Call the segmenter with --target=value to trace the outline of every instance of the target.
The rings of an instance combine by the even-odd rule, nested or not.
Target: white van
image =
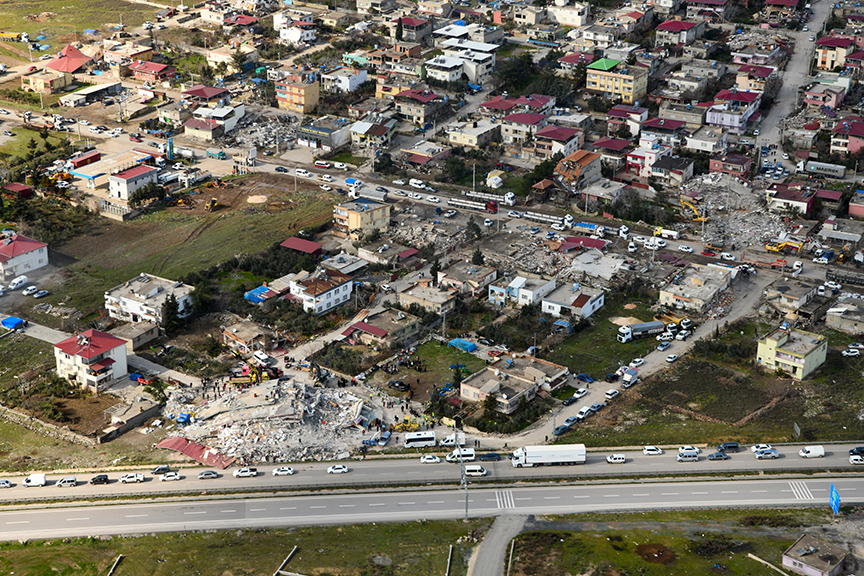
[[[465,472],[466,476],[473,477],[481,477],[486,475],[487,471],[482,466],[478,465],[469,465],[465,467]]]
[[[820,458],[825,456],[825,452],[824,447],[820,445],[821,446],[806,446],[799,451],[799,456],[803,458]]]
[[[697,452],[687,451],[689,452],[682,452],[677,455],[677,462],[696,462],[700,459]]]
[[[254,351],[253,356],[257,361],[264,365],[269,365],[272,359],[265,353],[261,351]]]
[[[55,486],[60,487],[73,487],[77,486],[77,480],[75,476],[67,476],[55,482]]]
[[[416,188],[425,188],[426,186],[424,182],[420,180],[416,179],[410,179],[409,182],[409,186]]]
[[[11,281],[8,287],[9,290],[16,290],[20,288],[29,281],[28,280],[27,276],[23,275],[15,278]]]
[[[310,172],[304,169],[299,168],[295,170],[295,172],[296,176],[303,177],[307,177],[307,178],[311,176]]]
[[[475,452],[473,448],[457,448],[451,453],[446,456],[446,461],[451,462],[459,462],[460,456],[463,462],[473,462],[476,457]]]
[[[39,487],[46,485],[46,475],[43,473],[30,474],[23,482],[24,487],[40,486]]]
[[[466,437],[464,433],[454,433],[440,440],[440,446],[456,446],[458,441],[458,446],[465,446],[466,442]]]

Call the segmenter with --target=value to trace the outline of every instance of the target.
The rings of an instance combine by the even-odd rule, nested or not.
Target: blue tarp
[[[22,326],[24,321],[20,318],[16,317],[11,317],[11,316],[2,320],[2,326],[10,330],[16,329]]]
[[[265,298],[263,298],[263,294],[268,290],[266,286],[261,286],[245,293],[244,298],[249,301],[255,304],[258,304],[265,301]]]
[[[448,343],[448,346],[456,347],[466,352],[472,352],[476,350],[477,346],[473,343],[459,338],[455,338]]]

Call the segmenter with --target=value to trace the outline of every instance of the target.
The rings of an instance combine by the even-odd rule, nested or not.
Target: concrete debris
[[[274,148],[278,145],[280,150],[293,149],[296,141],[296,133],[299,126],[297,117],[289,115],[275,115],[244,119],[239,128],[218,142],[222,146],[229,147],[250,148],[254,146],[260,149]]]

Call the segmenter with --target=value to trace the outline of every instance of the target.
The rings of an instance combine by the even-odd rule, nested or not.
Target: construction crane
[[[679,198],[680,202],[683,208],[689,208],[694,214],[693,221],[702,222],[706,222],[710,219],[706,216],[700,216],[698,211],[694,204],[683,199],[683,198]]]

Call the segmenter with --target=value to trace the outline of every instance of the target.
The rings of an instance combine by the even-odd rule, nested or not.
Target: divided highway
[[[404,521],[420,519],[460,519],[466,515],[465,491],[456,488],[447,490],[336,494],[170,502],[11,510],[0,512],[0,538],[8,540],[214,529],[257,528]],[[470,517],[486,517],[507,514],[562,514],[586,512],[737,507],[760,507],[815,505],[828,506],[830,484],[834,484],[844,505],[864,503],[864,489],[859,478],[807,478],[801,479],[776,479],[604,485],[479,488],[473,485],[468,492],[467,512]]]

